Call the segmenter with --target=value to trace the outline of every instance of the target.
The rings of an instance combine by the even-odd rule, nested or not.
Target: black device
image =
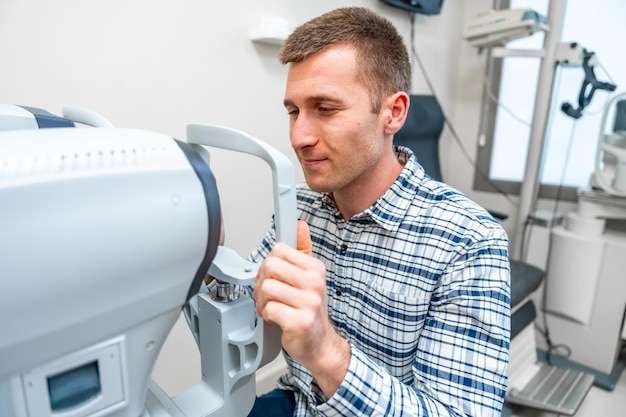
[[[589,62],[594,55],[594,51],[589,51],[583,48],[583,64],[582,64],[585,74],[579,94],[578,101],[578,108],[574,108],[572,104],[568,102],[564,102],[561,107],[561,110],[567,115],[575,119],[579,118],[583,115],[583,111],[590,103],[596,90],[606,90],[611,92],[616,89],[616,84],[608,82],[601,82],[596,78],[593,65],[592,67]]]
[[[435,15],[440,13],[442,8],[443,0],[380,0],[394,7],[397,7],[415,13],[430,15]]]

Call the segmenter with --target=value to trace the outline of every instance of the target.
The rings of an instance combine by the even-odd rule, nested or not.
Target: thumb
[[[307,255],[312,255],[312,243],[311,239],[310,232],[308,225],[304,220],[298,220],[297,235],[297,250]]]

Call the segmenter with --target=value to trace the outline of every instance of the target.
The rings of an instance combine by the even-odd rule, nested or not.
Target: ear
[[[384,103],[383,110],[385,116],[384,125],[384,131],[386,135],[393,135],[401,129],[405,122],[408,112],[410,101],[408,94],[402,91],[399,91],[387,97]]]

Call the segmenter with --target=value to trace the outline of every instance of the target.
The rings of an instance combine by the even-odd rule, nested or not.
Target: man
[[[509,265],[506,233],[482,208],[458,192],[428,177],[409,149],[393,147],[393,137],[407,119],[411,73],[407,50],[396,29],[385,19],[366,8],[345,8],[332,11],[298,27],[284,44],[279,59],[289,67],[284,103],[290,118],[290,139],[308,183],[298,189],[299,224],[297,249],[275,242],[273,229],[250,258],[262,262],[253,294],[259,316],[280,326],[289,372],[280,378],[277,390],[258,399],[250,416],[374,415],[387,416],[500,416],[507,380],[510,315]]]

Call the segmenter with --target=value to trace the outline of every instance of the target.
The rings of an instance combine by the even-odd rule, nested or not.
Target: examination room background
[[[297,1],[287,0],[227,1],[178,0],[174,1],[134,0],[0,0],[0,98],[2,102],[42,108],[59,115],[64,105],[80,106],[96,111],[118,127],[146,129],[185,139],[185,125],[192,123],[217,124],[246,131],[279,149],[297,163],[289,144],[287,115],[282,104],[287,69],[277,61],[278,46],[250,41],[249,29],[266,16],[278,16],[287,20],[292,28],[319,14],[340,6],[360,5],[369,7],[387,16],[410,44],[411,27],[408,13],[377,0],[350,1],[334,0]],[[444,2],[442,14],[434,16],[417,15],[415,26],[415,47],[445,113],[454,126],[470,155],[475,155],[485,59],[462,40],[463,23],[469,18],[491,7],[491,0],[449,0]],[[215,150],[212,154],[212,166],[218,180],[226,228],[226,244],[245,255],[259,242],[269,225],[272,209],[269,167],[251,157]],[[199,357],[186,324],[179,320],[163,350],[154,372],[155,378],[171,396],[194,383],[200,378]],[[515,208],[500,195],[472,191],[474,169],[446,128],[441,143],[443,176],[449,184],[468,194],[486,207],[514,214]],[[413,93],[432,94],[414,58]],[[273,386],[273,375],[260,388]],[[513,222],[503,224],[512,234]],[[46,277],[33,277],[33,291],[37,281]],[[297,167],[298,181],[303,177]]]

